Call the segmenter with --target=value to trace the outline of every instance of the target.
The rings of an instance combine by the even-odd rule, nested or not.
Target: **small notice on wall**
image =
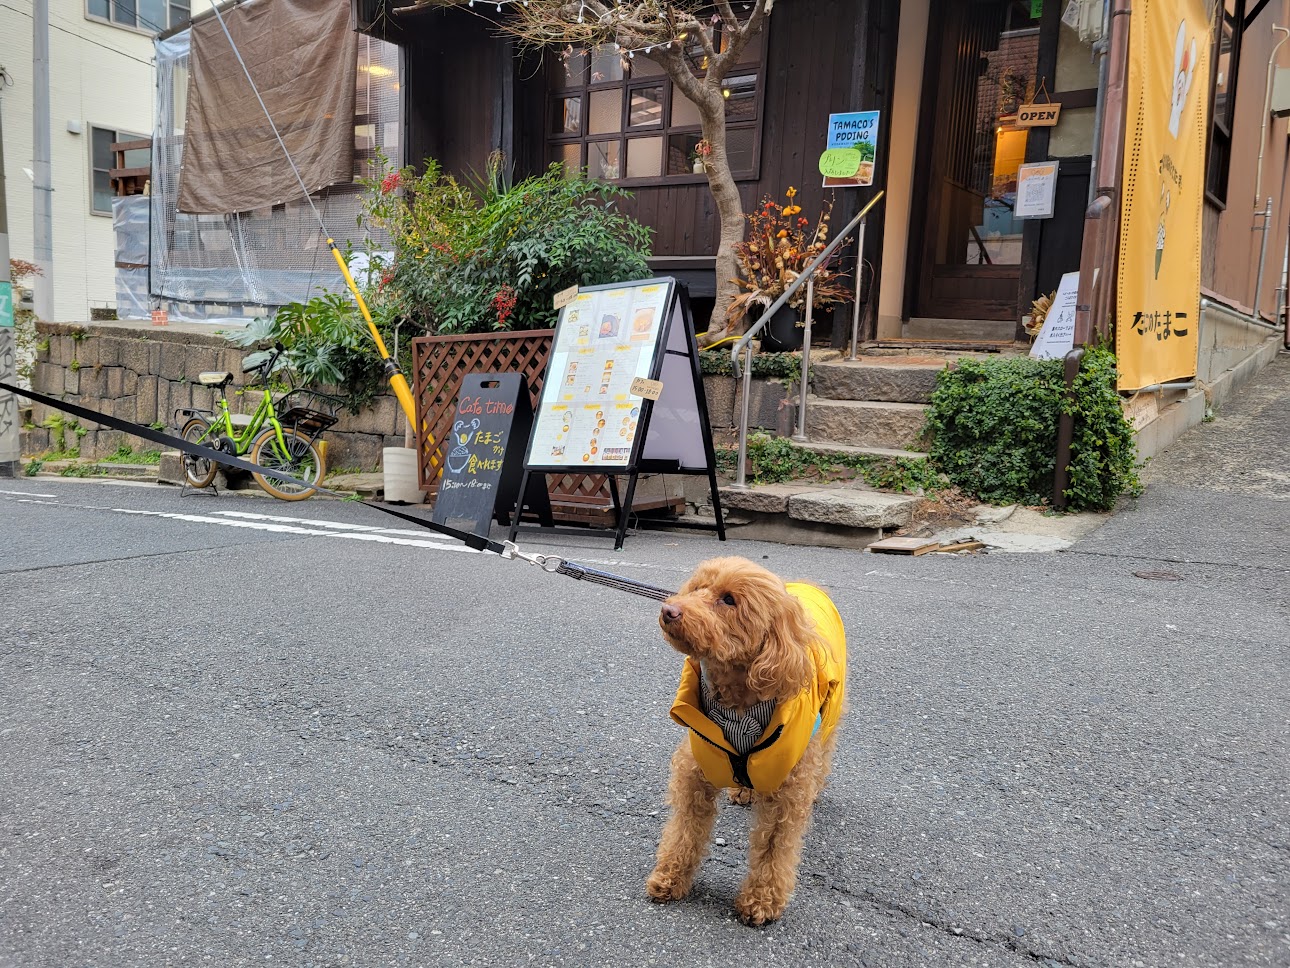
[[[878,111],[830,114],[826,150],[820,162],[824,188],[873,186],[880,115]],[[848,170],[851,174],[837,175],[832,172]]]
[[[1055,161],[1019,165],[1017,179],[1017,191],[1014,215],[1018,218],[1049,218],[1053,216],[1059,167],[1059,162]]]

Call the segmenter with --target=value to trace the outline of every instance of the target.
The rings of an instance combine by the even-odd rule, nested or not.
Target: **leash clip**
[[[504,558],[510,560],[521,560],[539,567],[549,573],[555,574],[564,563],[564,559],[558,556],[537,554],[526,554],[514,543],[506,539],[503,543],[503,550],[500,554]]]

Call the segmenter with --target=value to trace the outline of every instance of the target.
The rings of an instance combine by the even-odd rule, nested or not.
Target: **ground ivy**
[[[1106,349],[1092,348],[1086,354],[1069,399],[1063,380],[1063,360],[1037,360],[1026,357],[960,360],[955,368],[942,371],[933,394],[925,430],[932,436],[931,462],[958,487],[990,503],[1040,505],[1050,500],[1054,476],[1058,419],[1063,410],[1075,415],[1069,488],[1065,492],[1070,510],[1110,509],[1120,494],[1140,492],[1132,427],[1124,416],[1115,386],[1115,356]]]

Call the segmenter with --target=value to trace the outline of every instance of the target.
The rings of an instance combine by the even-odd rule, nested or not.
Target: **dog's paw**
[[[752,804],[754,795],[752,790],[744,787],[735,787],[728,790],[728,799],[731,804],[746,806]]]
[[[745,924],[751,926],[761,926],[776,921],[782,916],[787,905],[787,898],[778,898],[764,888],[742,891],[736,899],[734,906],[739,919]]]
[[[692,882],[692,878],[684,877],[680,872],[665,870],[662,866],[654,870],[648,878],[646,884],[646,891],[651,900],[657,903],[666,903],[684,898],[689,892]]]

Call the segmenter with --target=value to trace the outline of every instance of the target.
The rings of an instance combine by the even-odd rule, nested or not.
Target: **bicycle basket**
[[[292,428],[312,439],[338,422],[337,412],[342,401],[336,397],[316,391],[299,389],[288,392],[275,402],[279,422],[284,426]]]

